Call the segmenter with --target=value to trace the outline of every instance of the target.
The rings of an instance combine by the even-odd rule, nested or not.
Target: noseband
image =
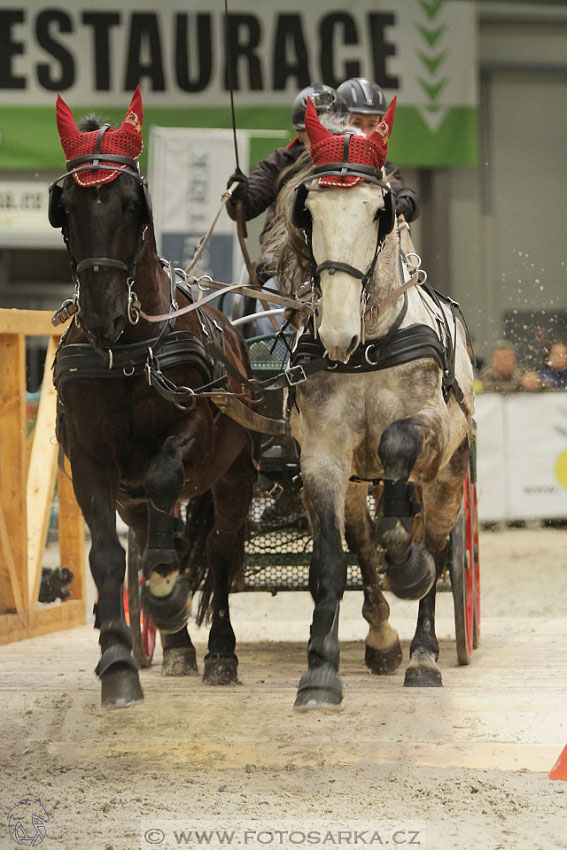
[[[136,266],[143,247],[143,241],[146,229],[151,220],[151,204],[147,180],[139,173],[139,165],[136,160],[122,155],[100,153],[102,137],[110,125],[104,124],[98,132],[94,153],[74,158],[66,163],[67,171],[50,184],[49,191],[49,221],[53,227],[61,228],[63,237],[70,260],[76,288],[74,300],[78,309],[78,303],[80,283],[79,274],[86,269],[91,269],[96,274],[103,268],[115,269],[126,273],[128,289],[128,320],[135,325],[139,319],[139,312],[136,306],[137,298],[132,288],[134,282]],[[77,263],[71,251],[65,211],[61,205],[62,182],[67,178],[85,171],[96,170],[119,172],[133,178],[138,184],[142,200],[142,209],[134,253],[129,263],[110,257],[88,257]]]

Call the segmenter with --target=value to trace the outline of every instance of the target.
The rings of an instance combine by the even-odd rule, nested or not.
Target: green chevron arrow
[[[418,54],[421,60],[426,66],[431,74],[434,74],[437,70],[441,62],[445,59],[447,55],[447,51],[443,51],[435,57],[428,57],[425,53],[421,52]]]
[[[417,27],[422,35],[426,40],[431,48],[436,42],[447,26],[444,24],[435,29],[429,29],[423,26],[424,25],[416,24]]]
[[[429,19],[433,19],[437,14],[441,7],[444,0],[431,0],[431,2],[427,2],[427,0],[419,0],[420,5],[427,15]]]
[[[419,81],[430,100],[434,100],[438,97],[441,90],[448,80],[445,78],[436,84],[430,84],[426,82],[423,78],[419,78]]]

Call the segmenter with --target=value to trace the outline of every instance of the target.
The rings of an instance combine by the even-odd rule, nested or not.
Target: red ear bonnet
[[[143,110],[140,86],[138,85],[134,93],[120,129],[108,128],[101,137],[100,153],[117,155],[137,160],[143,149],[142,129],[143,121]],[[80,132],[77,128],[71,111],[61,96],[57,97],[56,112],[57,125],[63,150],[67,161],[94,153],[99,131]],[[86,169],[73,174],[75,181],[80,185],[86,186],[97,185],[114,180],[121,172],[102,169]]]
[[[377,129],[367,138],[361,135],[351,135],[348,151],[348,162],[382,169],[386,160],[388,143],[392,129],[396,105],[396,97],[394,97]],[[315,166],[322,166],[333,163],[342,163],[344,158],[344,147],[345,135],[333,135],[320,122],[313,104],[308,98],[305,119],[305,126],[311,143],[310,154]],[[339,188],[349,188],[359,183],[364,178],[348,175],[343,177],[337,176],[320,177],[318,185]]]
[[[305,128],[310,140],[312,146],[333,136],[320,122],[316,110],[310,97],[308,97],[306,102],[305,121]]]

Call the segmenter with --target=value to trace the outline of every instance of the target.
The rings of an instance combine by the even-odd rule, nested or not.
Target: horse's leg
[[[378,576],[379,565],[373,527],[367,505],[367,486],[359,484],[349,484],[347,491],[345,505],[345,537],[349,549],[357,558],[361,571],[364,590],[364,600],[362,612],[369,625],[369,632],[366,639],[365,662],[368,668],[377,675],[393,673],[398,669],[402,659],[402,651],[397,633],[389,624],[390,608],[380,588]]]
[[[96,671],[102,682],[102,707],[109,707],[126,705],[144,698],[139,680],[137,665],[131,654],[132,644],[131,633],[125,620],[123,608],[123,587],[125,572],[125,553],[119,541],[116,529],[115,476],[97,461],[84,457],[78,458],[74,452],[70,455],[75,494],[91,533],[90,567],[98,592],[95,624],[100,630],[101,655]]]
[[[243,526],[248,513],[257,472],[251,460],[250,448],[248,445],[225,475],[212,489],[214,508],[213,524],[206,540],[207,563],[212,577],[212,620],[208,642],[208,652],[205,657],[203,681],[210,685],[225,685],[238,683],[238,661],[235,651],[236,641],[229,614],[229,593],[232,580],[243,562],[244,550]]]
[[[167,438],[159,452],[152,458],[145,476],[145,488],[147,499],[147,538],[141,566],[147,584],[143,587],[142,602],[144,609],[151,617],[156,627],[165,633],[176,633],[184,629],[190,614],[190,587],[188,577],[180,574],[179,555],[183,553],[181,547],[185,542],[180,535],[184,522],[174,514],[174,508],[183,486],[187,468],[196,457],[198,446],[197,434],[201,440],[199,457],[206,455],[208,446],[201,444],[212,431],[202,422],[201,411],[197,409],[189,420],[183,420],[173,434]]]
[[[189,675],[197,672],[196,652],[185,625],[178,632],[170,633],[161,633],[163,656],[161,671],[161,676],[176,676]],[[147,547],[148,509],[144,503],[136,502],[130,503],[126,501],[118,507],[120,515],[124,521],[134,532],[139,551],[143,552]]]
[[[198,668],[195,648],[192,642],[186,626],[185,625],[182,629],[174,633],[161,633],[163,652],[163,656],[161,672],[161,676],[183,676],[198,673]]]
[[[377,526],[378,540],[385,550],[389,588],[401,599],[421,599],[429,592],[435,580],[436,570],[432,557],[426,549],[412,541],[414,515],[419,511],[419,506],[413,499],[414,485],[408,480],[413,471],[418,480],[432,481],[437,473],[444,447],[442,417],[434,409],[407,419],[394,421],[384,430],[377,450],[383,467],[384,491],[382,505],[382,516]]]
[[[344,444],[337,450],[336,458],[330,458],[325,448],[313,451],[304,444],[302,448],[301,463],[304,491],[304,501],[310,520],[313,537],[313,552],[310,563],[309,580],[310,591],[315,604],[308,647],[308,670],[300,679],[294,707],[300,710],[315,708],[336,708],[342,702],[342,685],[338,673],[340,654],[338,636],[339,608],[346,584],[346,559],[343,551],[341,535],[343,523],[345,494],[351,456],[346,457]]]
[[[425,515],[424,542],[427,549],[434,558],[437,577],[442,573],[446,560],[450,533],[456,522],[461,507],[463,492],[463,482],[467,474],[469,458],[468,440],[464,440],[452,457],[448,465],[441,470],[436,480],[423,488],[423,494]],[[435,617],[436,583],[420,602],[416,631],[410,647],[410,663],[406,671],[404,686],[442,686],[441,674],[437,663],[439,647],[435,632]]]

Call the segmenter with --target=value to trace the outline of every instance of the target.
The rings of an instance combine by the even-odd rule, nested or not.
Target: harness
[[[421,284],[420,288],[424,290],[439,309],[439,333],[428,325],[419,323],[399,329],[407,310],[407,296],[404,292],[404,304],[394,323],[385,336],[368,340],[358,346],[345,363],[330,362],[320,339],[315,335],[312,318],[300,337],[290,360],[290,368],[285,373],[287,384],[292,387],[302,382],[315,373],[322,371],[342,373],[364,373],[386,369],[424,358],[433,359],[442,371],[442,388],[445,402],[452,391],[460,406],[467,412],[462,391],[455,378],[455,346],[453,341],[456,325],[456,302],[442,295],[427,284]],[[454,327],[452,333],[440,301],[450,305],[454,320]]]

